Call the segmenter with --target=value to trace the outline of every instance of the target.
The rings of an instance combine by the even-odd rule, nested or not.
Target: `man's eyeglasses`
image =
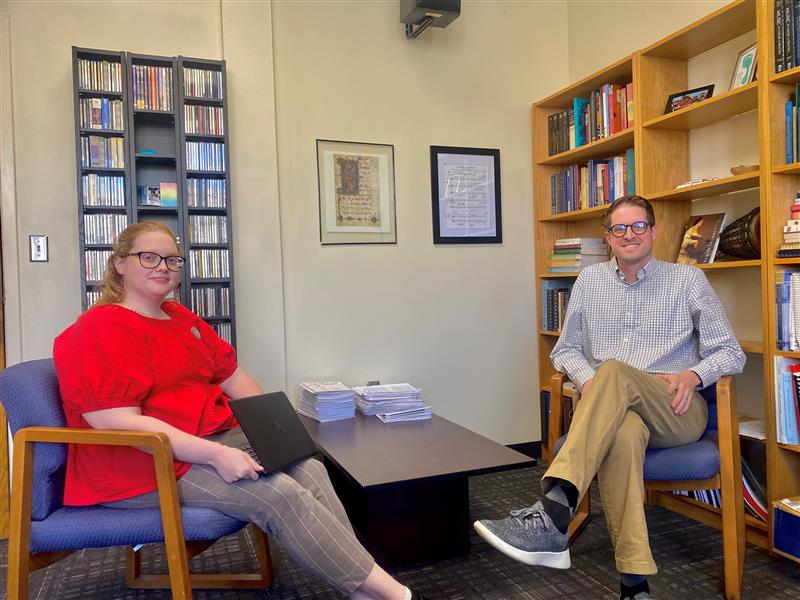
[[[137,252],[133,253],[130,253],[126,256],[137,256],[142,267],[149,269],[156,269],[163,260],[168,270],[175,272],[180,272],[185,263],[185,259],[180,256],[167,256],[165,257],[153,252]]]
[[[607,228],[608,233],[609,233],[615,237],[620,238],[624,237],[629,227],[635,235],[640,235],[645,233],[650,225],[647,221],[636,221],[630,224],[619,224],[613,225]]]

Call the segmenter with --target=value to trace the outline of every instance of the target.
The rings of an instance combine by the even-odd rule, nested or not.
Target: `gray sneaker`
[[[474,527],[479,536],[502,553],[525,564],[544,566],[561,569],[568,569],[571,564],[568,546],[568,537],[566,533],[562,534],[555,526],[549,515],[545,512],[541,500],[529,508],[512,511],[510,517],[500,520],[482,520],[474,522]]]

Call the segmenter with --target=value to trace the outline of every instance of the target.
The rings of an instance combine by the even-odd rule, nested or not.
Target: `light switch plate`
[[[48,262],[48,235],[29,235],[30,245],[30,262]]]

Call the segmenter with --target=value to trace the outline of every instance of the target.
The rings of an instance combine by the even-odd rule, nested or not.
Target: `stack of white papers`
[[[297,412],[315,420],[321,422],[333,421],[342,419],[353,418],[355,413],[354,396],[353,389],[346,387],[340,382],[307,382],[301,384],[302,394]]]
[[[388,423],[405,421],[426,420],[431,418],[431,406],[423,406],[420,408],[381,413],[377,413],[377,417],[384,423]]]
[[[353,387],[356,394],[356,406],[364,415],[373,415],[420,409],[424,408],[421,396],[422,390],[418,389],[407,383],[370,386]]]

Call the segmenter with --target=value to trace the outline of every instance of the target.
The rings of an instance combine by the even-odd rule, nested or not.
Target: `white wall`
[[[270,3],[166,2],[138,2],[3,2],[0,12],[9,29],[1,47],[10,54],[10,70],[2,70],[2,97],[14,100],[10,124],[3,120],[4,137],[13,126],[16,194],[3,196],[3,219],[16,212],[15,223],[3,222],[4,235],[15,225],[19,235],[18,247],[7,234],[3,240],[3,261],[20,267],[19,281],[5,279],[5,290],[12,306],[20,305],[7,316],[8,363],[51,355],[52,339],[80,313],[77,226],[77,201],[71,55],[71,45],[142,53],[228,59],[232,175],[237,283],[237,311],[241,322],[238,339],[242,363],[267,387],[283,387],[285,374],[280,253],[274,134],[274,97],[272,84]],[[28,263],[28,234],[49,234],[50,263]],[[2,162],[7,165],[11,161],[4,143]]]
[[[566,84],[566,10],[562,2],[464,2],[462,15],[446,29],[429,29],[414,41],[404,39],[397,2],[295,2],[273,4],[279,171],[285,283],[288,384],[293,392],[300,380],[333,378],[357,385],[376,378],[384,382],[409,381],[425,389],[424,396],[437,413],[502,442],[513,443],[539,439],[532,221],[530,103],[550,90]],[[394,144],[395,152],[398,244],[387,246],[320,246],[315,145],[317,138]],[[501,152],[503,245],[434,246],[432,240],[429,145],[499,148]]]

